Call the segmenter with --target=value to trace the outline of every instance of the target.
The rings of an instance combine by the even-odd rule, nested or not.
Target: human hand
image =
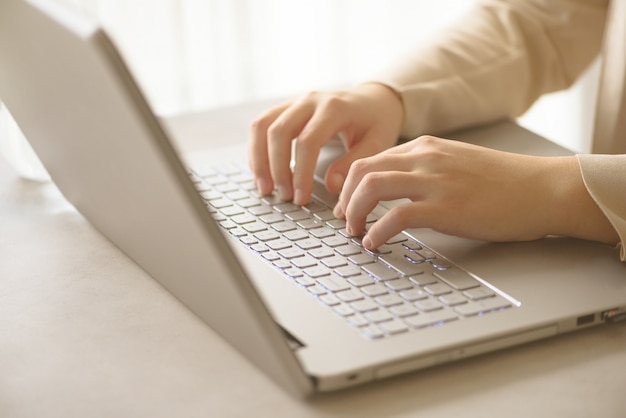
[[[539,157],[508,153],[459,142],[432,137],[421,137],[408,143],[395,147],[375,156],[357,161],[352,165],[334,211],[336,217],[346,217],[348,233],[359,236],[364,230],[366,217],[380,201],[408,198],[411,202],[394,207],[371,226],[363,240],[363,246],[374,250],[391,237],[407,228],[427,227],[446,234],[490,241],[521,241],[537,239],[549,235],[563,235],[614,243],[618,241],[618,234],[586,191],[576,157]]]
[[[330,165],[325,176],[325,185],[330,192],[339,193],[351,164],[355,160],[375,154],[396,144],[403,117],[403,106],[397,95],[389,87],[373,83],[361,85],[349,90],[328,93],[312,92],[298,99],[270,109],[252,123],[249,151],[249,164],[254,175],[259,193],[270,194],[276,187],[281,200],[293,200],[297,204],[306,204],[311,196],[315,167],[320,150],[332,137],[338,134],[347,152]],[[290,165],[292,141],[295,141],[295,165],[292,172]]]

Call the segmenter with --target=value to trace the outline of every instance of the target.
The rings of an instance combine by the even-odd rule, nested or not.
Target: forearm
[[[543,93],[565,88],[571,85],[599,52],[607,4],[606,0],[575,1],[557,0],[546,2],[527,0],[504,1],[490,0],[480,2],[476,8],[450,28],[422,47],[415,48],[409,56],[380,75],[379,81],[388,85],[401,94],[405,110],[402,135],[413,138],[424,133],[439,133],[521,114]]]

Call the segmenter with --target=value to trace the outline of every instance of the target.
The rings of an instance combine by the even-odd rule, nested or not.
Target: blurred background
[[[416,42],[423,42],[456,20],[474,4],[471,0],[158,0],[59,0],[73,5],[100,21],[114,39],[156,112],[164,116],[231,105],[249,101],[280,97],[290,97],[310,90],[352,85],[373,75],[383,66],[401,58],[403,52]],[[589,150],[599,66],[596,62],[582,80],[568,91],[549,95],[541,100],[520,119],[521,124],[575,151],[584,152]]]

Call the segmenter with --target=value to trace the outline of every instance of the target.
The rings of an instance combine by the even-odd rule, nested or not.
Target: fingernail
[[[256,178],[255,181],[256,186],[258,191],[263,195],[269,194],[271,192],[271,188],[269,183],[266,179],[262,178]]]
[[[279,198],[284,201],[290,201],[293,197],[290,189],[286,187],[282,186],[279,186],[278,189]]]
[[[307,203],[304,196],[305,196],[304,192],[300,189],[296,189],[294,193],[294,198],[293,200],[294,204],[299,205],[303,205]]]
[[[366,235],[362,240],[362,244],[366,249],[371,250],[376,249],[372,247],[372,242],[368,235]]]
[[[338,204],[334,207],[333,211],[333,214],[335,217],[340,219],[344,217],[345,215],[343,212],[343,211],[340,204]]]

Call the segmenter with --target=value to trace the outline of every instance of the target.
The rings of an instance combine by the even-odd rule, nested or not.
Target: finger
[[[341,191],[350,168],[355,161],[361,159],[375,155],[386,148],[379,141],[380,135],[376,130],[371,130],[365,134],[361,140],[351,141],[355,144],[350,147],[346,146],[347,150],[345,154],[338,158],[329,166],[325,176],[325,184],[327,189],[331,192],[336,194]]]
[[[362,241],[363,246],[370,250],[374,250],[382,245],[394,236],[407,229],[427,226],[431,217],[428,213],[429,212],[427,204],[422,201],[417,202],[412,202],[393,207],[386,214],[381,217],[370,227]]]
[[[309,199],[312,191],[315,171],[321,148],[340,131],[345,121],[345,117],[338,117],[337,115],[345,116],[340,112],[329,111],[327,107],[320,107],[311,118],[296,141],[295,164],[293,176],[294,176],[294,183],[295,195],[294,202],[298,204],[305,204]]]
[[[356,188],[360,186],[365,176],[372,173],[377,173],[407,171],[411,170],[413,163],[409,154],[390,154],[384,152],[373,156],[354,161],[351,166],[338,199],[338,203],[335,209],[335,216],[343,218],[342,214],[346,214],[348,204],[351,200]],[[376,180],[374,176],[371,180]]]
[[[261,194],[266,195],[272,192],[274,187],[269,164],[267,131],[269,127],[276,119],[290,104],[285,102],[285,104],[272,108],[251,123],[250,142],[248,149],[248,160],[250,168],[254,176],[257,189]]]
[[[345,208],[346,226],[348,233],[355,235],[359,235],[363,230],[365,226],[367,217],[380,201],[394,200],[401,198],[408,198],[415,201],[423,199],[426,194],[427,189],[420,185],[419,178],[412,173],[387,171],[381,172],[368,173],[359,184],[350,198]]]
[[[291,200],[293,197],[293,188],[291,167],[292,141],[299,135],[306,124],[313,114],[315,109],[315,104],[309,101],[304,100],[290,106],[281,113],[271,125],[268,129],[268,148],[269,166],[272,178],[278,190],[279,196],[282,200]]]

